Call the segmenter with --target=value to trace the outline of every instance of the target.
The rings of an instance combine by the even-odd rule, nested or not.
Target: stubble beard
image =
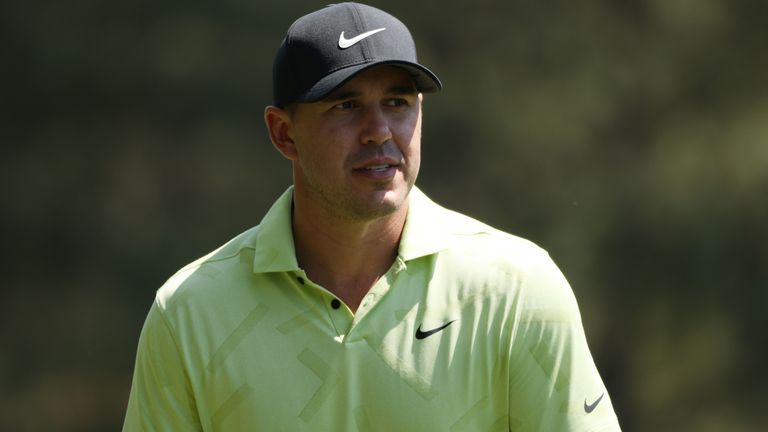
[[[351,222],[367,222],[389,216],[397,212],[407,201],[413,182],[407,182],[404,189],[394,189],[384,188],[370,192],[370,196],[361,197],[354,191],[333,191],[320,188],[314,191],[328,213],[339,219]]]
[[[385,185],[367,192],[356,190],[350,187],[346,188],[310,181],[304,172],[303,184],[308,197],[324,209],[324,212],[336,219],[351,222],[367,222],[386,217],[395,213],[406,203],[411,190],[415,182],[415,178],[404,179],[405,187],[394,187],[390,184]]]

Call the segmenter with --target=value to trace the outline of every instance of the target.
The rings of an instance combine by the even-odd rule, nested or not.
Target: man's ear
[[[292,161],[297,160],[298,154],[292,137],[291,128],[291,115],[284,109],[279,108],[275,106],[267,106],[264,113],[264,117],[267,129],[271,140],[275,148],[286,158]]]

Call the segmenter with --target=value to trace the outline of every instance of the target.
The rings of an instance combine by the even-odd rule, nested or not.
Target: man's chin
[[[389,216],[395,213],[402,208],[406,204],[408,194],[406,190],[379,190],[358,201],[357,208],[355,212],[360,219],[364,219],[371,220]]]

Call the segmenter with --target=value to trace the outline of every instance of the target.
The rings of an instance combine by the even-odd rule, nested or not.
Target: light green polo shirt
[[[538,431],[619,431],[619,426],[608,395],[589,352],[575,298],[566,280],[544,250],[527,241],[438,206],[414,187],[398,256],[388,272],[371,288],[354,314],[327,289],[313,283],[296,263],[290,218],[292,188],[282,195],[258,225],[179,271],[158,292],[142,330],[124,429],[128,431]]]

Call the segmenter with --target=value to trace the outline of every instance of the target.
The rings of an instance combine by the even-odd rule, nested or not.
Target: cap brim
[[[296,99],[297,102],[315,102],[321,100],[353,78],[356,75],[364,71],[377,66],[390,65],[399,67],[409,72],[413,80],[417,90],[422,93],[433,93],[442,90],[442,84],[437,76],[427,68],[419,64],[405,61],[391,60],[378,62],[365,63],[344,68],[331,73],[324,77],[313,86]]]

